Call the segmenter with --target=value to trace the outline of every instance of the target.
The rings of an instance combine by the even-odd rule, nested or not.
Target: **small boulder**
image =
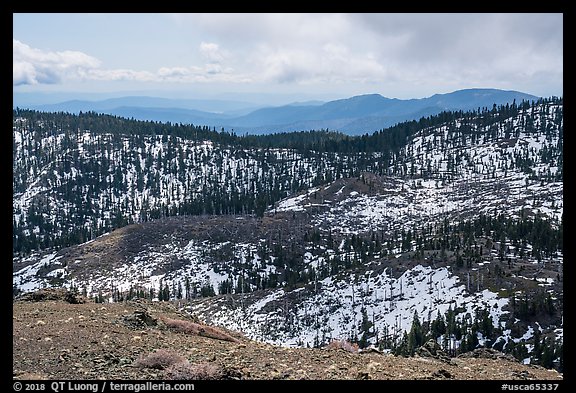
[[[135,329],[141,329],[150,326],[156,326],[158,322],[156,318],[152,317],[146,310],[136,310],[131,314],[122,316],[122,322],[129,327]]]

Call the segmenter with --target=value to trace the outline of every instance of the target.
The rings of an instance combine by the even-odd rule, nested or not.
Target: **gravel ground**
[[[440,380],[561,380],[563,375],[554,370],[547,370],[538,366],[525,365],[503,358],[454,358],[449,361],[426,357],[405,358],[374,352],[352,353],[339,349],[289,349],[251,341],[235,333],[227,332],[237,339],[229,341],[173,330],[161,321],[165,318],[186,320],[192,322],[190,318],[182,314],[170,303],[141,301],[110,304],[71,304],[63,300],[15,301],[13,305],[13,379],[95,379],[118,380],[182,378],[205,378],[216,377],[220,379],[311,379]],[[185,368],[175,369],[137,367],[135,361],[163,349],[180,360],[184,359]],[[211,330],[207,328],[204,335],[208,335]]]

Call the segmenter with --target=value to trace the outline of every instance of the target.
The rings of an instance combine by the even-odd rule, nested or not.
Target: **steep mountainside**
[[[71,286],[98,301],[144,298],[185,300],[187,311],[210,323],[242,332],[251,339],[288,346],[324,346],[337,337],[400,354],[411,354],[430,337],[452,355],[485,346],[512,353],[517,359],[562,368],[563,255],[562,183],[563,101],[546,100],[534,105],[509,106],[469,113],[448,113],[427,121],[417,130],[414,123],[358,139],[334,141],[317,151],[239,146],[249,140],[237,139],[238,145],[172,135],[127,134],[67,128],[48,116],[14,116],[14,289],[27,291],[46,286]],[[400,143],[385,144],[396,137]]]

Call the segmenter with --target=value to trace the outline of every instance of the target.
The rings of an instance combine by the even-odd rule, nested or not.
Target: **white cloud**
[[[227,53],[221,50],[218,44],[214,43],[201,42],[199,50],[203,58],[210,63],[220,63],[227,57]]]
[[[176,67],[161,67],[155,72],[142,70],[122,69],[106,69],[101,67],[102,62],[95,58],[84,53],[75,51],[50,52],[34,48],[14,39],[13,44],[13,86],[62,83],[67,80],[124,81],[153,82],[180,82],[184,83],[197,82],[228,82],[243,83],[252,81],[251,77],[240,74],[235,74],[233,69],[222,64],[228,55],[226,51],[220,49],[217,44],[202,42],[199,48],[199,53],[208,62],[202,66]]]
[[[36,84],[40,83],[39,79],[44,83],[50,83],[49,78],[39,77],[33,65],[28,62],[18,61],[14,60],[13,65],[13,84],[16,85]]]
[[[293,48],[280,50],[264,50],[254,55],[253,62],[261,67],[260,77],[263,81],[270,82],[307,84],[320,83],[374,83],[392,77],[388,68],[370,53],[358,56],[347,46],[336,43],[328,43],[316,51],[311,51]]]
[[[253,79],[267,83],[298,84],[325,84],[322,88],[331,88],[328,84],[345,83],[363,86],[363,90],[372,89],[376,84],[381,90],[396,83],[396,90],[409,89],[413,86],[429,86],[426,90],[432,93],[473,86],[500,87],[511,74],[518,89],[534,83],[537,75],[554,74],[558,86],[558,75],[562,73],[562,14],[330,14],[287,14],[263,13],[259,14],[183,14],[171,16],[178,26],[207,42],[219,42],[214,51],[223,46],[230,48],[229,57],[234,59],[234,68],[250,74]]]
[[[117,69],[109,70],[96,69],[78,73],[78,76],[83,79],[107,81],[138,81],[145,82],[158,80],[158,76],[156,74],[146,71],[138,71],[127,69]]]
[[[163,67],[158,70],[158,77],[168,79],[175,78],[185,78],[190,76],[193,71],[191,68],[181,67]]]
[[[378,92],[391,97],[412,98],[469,87],[509,88],[537,93],[531,86],[550,86],[547,90],[561,90],[563,69],[562,14],[335,14],[329,13],[307,14],[298,13],[224,14],[198,14],[159,15],[159,23],[166,23],[165,34],[156,41],[143,39],[141,34],[123,38],[122,48],[135,48],[133,52],[116,50],[107,61],[120,65],[121,69],[108,69],[97,59],[81,52],[51,52],[31,48],[15,40],[13,84],[65,83],[68,79],[192,83],[251,83],[271,89],[293,87],[299,91],[309,90],[324,91]],[[98,45],[108,45],[115,49],[114,42],[98,42]],[[147,52],[164,54],[152,58]],[[225,88],[231,90],[242,89],[237,85]]]
[[[52,52],[39,50],[31,47],[17,40],[13,39],[13,85],[28,84],[46,84],[59,83],[63,78],[76,75],[81,75],[100,66],[100,61],[95,58],[78,51],[68,51]]]

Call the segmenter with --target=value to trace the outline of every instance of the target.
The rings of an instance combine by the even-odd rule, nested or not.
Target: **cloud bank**
[[[63,83],[70,80],[121,81],[160,82],[250,82],[250,78],[240,74],[236,74],[232,68],[223,66],[221,62],[225,57],[225,52],[220,51],[217,44],[202,42],[198,50],[207,62],[201,66],[175,67],[162,67],[154,72],[144,70],[122,69],[107,69],[102,66],[102,61],[82,52],[76,51],[48,51],[31,47],[13,38],[13,86]]]
[[[156,21],[164,23],[166,34],[158,41],[163,49],[160,63],[147,67],[146,58],[140,56],[137,61],[122,53],[113,60],[123,68],[106,67],[106,59],[93,57],[90,52],[68,51],[57,52],[41,48],[34,48],[14,38],[13,85],[24,85],[66,83],[70,81],[119,81],[187,83],[256,84],[278,86],[315,87],[326,90],[339,85],[356,86],[356,90],[373,91],[393,91],[424,90],[436,92],[465,87],[493,87],[530,90],[529,86],[562,88],[563,68],[563,14],[266,14],[161,14]],[[133,46],[155,53],[155,49],[149,36],[144,46],[140,41]]]
[[[49,84],[60,83],[65,76],[69,74],[81,76],[94,69],[100,67],[100,61],[95,58],[81,52],[75,51],[49,52],[33,48],[15,39],[13,41],[13,85],[32,84]]]

